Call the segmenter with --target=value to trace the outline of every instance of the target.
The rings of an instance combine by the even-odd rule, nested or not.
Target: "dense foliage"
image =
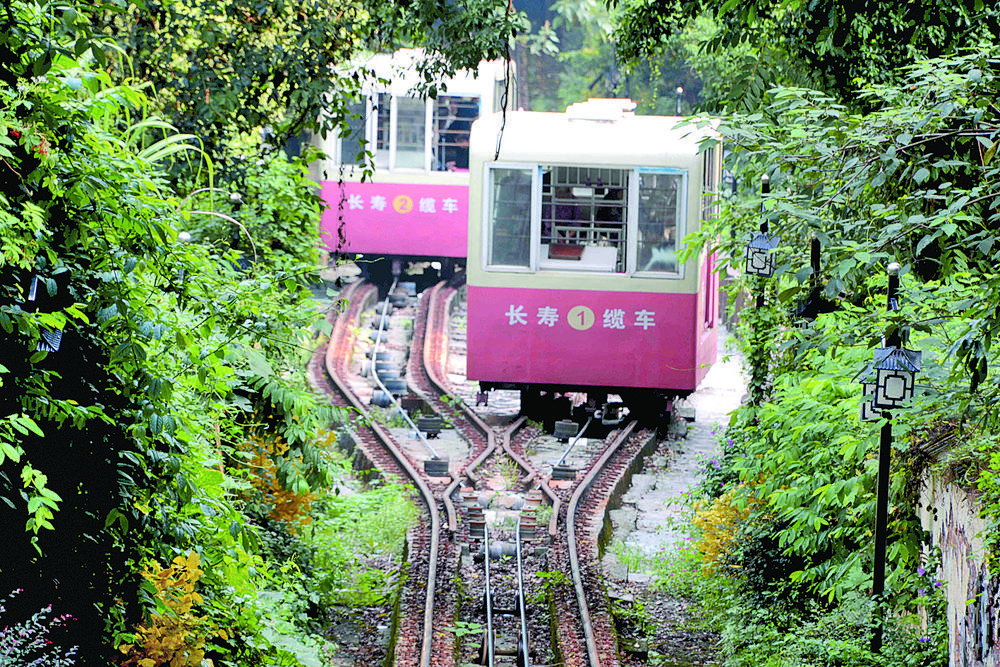
[[[312,630],[323,605],[343,600],[342,588],[369,575],[355,554],[398,550],[399,531],[406,529],[406,491],[391,505],[393,533],[376,544],[354,545],[351,560],[343,557],[338,499],[315,503],[336,477],[331,460],[338,415],[310,391],[304,369],[323,323],[309,287],[317,283],[319,200],[302,161],[275,150],[274,136],[290,137],[319,120],[323,91],[350,91],[357,81],[340,79],[334,69],[371,38],[391,46],[402,40],[436,49],[430,70],[476,64],[483,55],[501,54],[518,20],[503,3],[477,2],[378,9],[314,7],[317,21],[309,22],[302,6],[196,2],[135,5],[14,0],[0,10],[0,298],[0,521],[5,528],[0,590],[20,592],[5,603],[4,621],[68,649],[50,654],[61,661],[72,645],[88,664],[236,664],[296,664],[319,651],[317,642],[285,639],[285,634]],[[324,583],[287,574],[316,560]],[[305,607],[275,603],[306,589],[317,600]],[[41,625],[38,609],[60,613],[58,625]],[[363,18],[369,33],[354,35],[351,16]],[[385,583],[371,582],[372,597],[387,595]]]
[[[996,154],[1000,139],[1000,32],[995,5],[981,2],[866,4],[863,12],[837,2],[717,3],[620,2],[619,54],[631,61],[684,43],[705,85],[702,96],[709,110],[726,110],[719,129],[730,149],[726,162],[739,187],[727,194],[722,215],[690,241],[692,250],[713,247],[739,272],[746,242],[763,221],[780,239],[775,276],[765,281],[738,278],[732,288],[763,297],[764,306],[741,311],[740,344],[751,369],[750,402],[735,413],[723,440],[723,455],[703,471],[696,516],[704,563],[733,583],[717,607],[727,661],[743,664],[941,664],[948,646],[941,601],[934,557],[916,515],[921,481],[931,463],[927,445],[946,439],[954,444],[949,462],[936,465],[955,480],[982,490],[982,510],[991,527],[983,537],[996,557],[998,514],[995,440],[989,437],[999,418],[993,337],[997,334],[999,197]],[[898,331],[906,347],[923,351],[918,397],[894,418],[886,606],[893,613],[882,658],[866,653],[871,620],[872,542],[880,422],[859,421],[860,376],[886,335]],[[895,309],[886,309],[887,266],[901,264],[901,289]],[[819,269],[810,264],[811,241],[821,244]],[[760,195],[763,175],[769,177],[770,195]],[[754,617],[733,611],[762,608]]]
[[[680,39],[663,53],[644,59],[629,71],[622,70],[613,35],[618,13],[597,0],[555,0],[543,12],[537,7],[529,31],[519,35],[515,52],[518,78],[517,105],[529,110],[562,112],[569,105],[592,98],[616,97],[632,99],[637,105],[637,113],[669,115],[690,113],[701,92],[702,82],[693,69],[686,65],[692,54],[686,49],[692,39]]]
[[[676,43],[677,34],[691,30],[694,22],[707,20],[714,26],[706,32],[700,29],[698,71],[714,93],[703,98],[708,108],[753,111],[766,100],[768,90],[777,85],[808,85],[828,92],[843,104],[866,103],[856,97],[859,87],[899,83],[900,68],[919,60],[946,56],[1000,35],[1000,14],[993,3],[971,0],[940,3],[927,0],[899,3],[870,0],[861,4],[842,0],[764,2],[760,0],[731,0],[715,4],[701,0],[622,0],[608,3],[619,8],[621,17],[615,32],[618,56],[626,63],[638,64]]]
[[[470,0],[445,4],[430,0],[404,3],[322,2],[311,1],[302,3],[189,0],[182,2],[139,3],[123,11],[113,5],[92,17],[94,30],[114,39],[118,51],[108,51],[111,70],[147,83],[156,94],[159,106],[180,132],[197,136],[225,179],[245,176],[258,143],[254,134],[264,132],[273,145],[293,149],[307,133],[332,131],[342,124],[363,76],[372,76],[362,70],[349,76],[346,70],[363,50],[390,51],[403,46],[425,49],[429,57],[419,64],[428,87],[459,69],[475,69],[483,58],[505,57],[510,40],[522,26],[521,18],[500,0]]]
[[[893,634],[885,652],[908,664],[938,664],[947,647],[947,633],[940,624],[941,604],[924,598],[935,563],[916,515],[920,484],[929,461],[924,445],[944,434],[978,442],[978,460],[984,464],[982,430],[991,430],[998,417],[992,345],[997,311],[997,202],[995,149],[1000,139],[1000,119],[994,103],[1000,53],[991,45],[966,54],[920,62],[899,73],[901,84],[871,88],[861,93],[875,112],[854,112],[818,91],[785,88],[771,90],[771,103],[759,113],[724,121],[723,132],[733,139],[733,166],[744,175],[745,199],[732,198],[727,219],[744,232],[730,235],[730,227],[707,230],[701,241],[720,244],[736,258],[747,235],[764,218],[781,238],[776,279],[769,282],[764,310],[744,311],[746,354],[768,377],[759,402],[741,409],[731,426],[720,472],[737,484],[732,502],[752,510],[733,538],[727,560],[735,577],[772,609],[797,608],[794,616],[773,620],[780,633],[814,622],[809,601],[834,606],[835,614],[853,614],[854,636],[865,637],[870,607],[857,603],[870,589],[873,563],[871,550],[879,423],[858,421],[859,376],[886,332],[899,331],[907,347],[924,352],[920,394],[911,409],[898,415],[894,428],[886,603],[902,619],[913,618],[920,607],[938,610],[931,628]],[[894,261],[903,265],[899,310],[886,311],[886,266]],[[809,239],[818,238],[822,248],[820,271],[815,274],[809,262]],[[762,172],[771,175],[772,190],[764,201],[754,193]],[[986,495],[983,510],[992,525],[997,526],[996,501]],[[728,636],[758,636],[737,620],[727,628]],[[988,463],[978,476],[984,489],[996,489]],[[761,655],[756,647],[732,647],[733,656]]]

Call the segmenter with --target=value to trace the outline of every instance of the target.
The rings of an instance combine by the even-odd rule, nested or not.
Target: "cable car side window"
[[[639,169],[636,174],[638,179],[637,198],[637,234],[635,255],[636,259],[635,270],[639,272],[681,277],[683,267],[678,260],[677,246],[685,233],[687,171],[675,169]]]
[[[718,201],[721,172],[717,163],[717,148],[713,146],[704,151],[702,156],[703,166],[701,212],[701,221],[707,221],[713,218],[718,212],[719,205]]]
[[[382,169],[389,168],[390,137],[391,131],[390,125],[392,100],[390,93],[378,93],[376,98],[375,113],[376,124],[375,131],[375,167]]]
[[[532,198],[534,169],[527,167],[494,167],[487,168],[487,197],[485,215],[487,235],[487,264],[492,268],[507,267],[526,270],[531,268],[532,220]]]

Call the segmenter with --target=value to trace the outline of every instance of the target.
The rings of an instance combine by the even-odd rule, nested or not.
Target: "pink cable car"
[[[356,257],[363,271],[377,281],[400,273],[407,262],[424,261],[441,264],[440,272],[447,277],[456,266],[464,265],[467,243],[470,128],[475,118],[501,109],[503,98],[514,99],[513,81],[509,79],[512,65],[501,61],[482,62],[477,72],[463,71],[440,85],[437,100],[419,96],[414,91],[419,79],[416,66],[422,52],[404,49],[395,53],[376,55],[364,63],[363,70],[376,76],[370,79],[354,109],[359,116],[340,135],[314,139],[329,159],[314,166],[314,174],[329,205],[322,222],[324,243],[329,250]],[[374,178],[361,183],[361,138],[374,157]]]
[[[694,390],[716,358],[718,278],[709,252],[683,258],[683,239],[714,213],[721,177],[721,147],[709,121],[634,115],[631,101],[604,99],[573,105],[564,113],[514,112],[486,115],[474,124],[471,139],[467,281],[468,333],[467,375],[485,391],[495,388],[520,388],[523,412],[548,414],[551,400],[567,392],[586,392],[588,405],[601,409],[610,395],[618,395],[629,409],[656,419],[671,401]]]

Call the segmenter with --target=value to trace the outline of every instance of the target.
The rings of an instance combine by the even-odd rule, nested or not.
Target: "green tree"
[[[180,132],[197,136],[223,176],[244,170],[255,161],[262,131],[275,146],[283,146],[308,132],[330,132],[343,125],[365,72],[346,71],[364,50],[393,50],[402,46],[425,48],[430,57],[419,64],[428,86],[460,68],[475,69],[483,58],[503,57],[522,20],[501,0],[464,0],[455,4],[423,0],[414,3],[308,2],[303,3],[188,0],[131,5],[125,12],[112,7],[94,18],[96,29],[115,39],[118,49],[104,55],[122,76],[134,76],[151,86],[160,110]]]
[[[920,397],[895,422],[888,597],[900,619],[913,612],[929,566],[915,507],[919,479],[928,461],[920,446],[941,431],[982,445],[975,456],[993,459],[980,433],[992,431],[999,417],[992,341],[997,329],[997,147],[1000,140],[1000,116],[993,101],[998,91],[997,9],[987,3],[869,3],[863,12],[837,2],[767,4],[735,0],[715,6],[693,2],[665,3],[640,1],[621,4],[620,53],[633,61],[679,43],[700,46],[691,59],[704,79],[711,109],[724,112],[719,129],[731,150],[727,159],[740,191],[726,199],[723,213],[691,242],[691,250],[715,247],[737,270],[745,242],[764,218],[782,241],[764,307],[745,319],[771,323],[775,336],[750,350],[771,374],[761,399],[737,412],[729,432],[731,447],[711,481],[733,484],[726,498],[750,513],[729,554],[737,576],[765,599],[775,620],[791,605],[806,611],[817,597],[853,619],[850,631],[863,647],[872,565],[869,545],[874,506],[875,427],[857,421],[858,378],[886,331],[898,330],[907,348],[923,350]],[[922,653],[910,631],[894,639],[881,664],[938,664],[944,659],[943,630],[939,627]],[[886,266],[893,261],[903,265],[899,310],[885,310]],[[778,621],[774,644],[815,619],[815,610]],[[737,643],[763,631],[749,621],[733,617],[726,640]],[[819,272],[810,267],[810,239],[822,245]],[[995,536],[996,505],[989,499],[983,508]],[[770,177],[771,194],[760,197],[761,175]],[[985,489],[996,471],[983,461]],[[750,280],[740,278],[735,289],[751,289]],[[756,338],[744,328],[745,348]],[[859,654],[857,665],[877,661]]]
[[[254,7],[270,26],[237,24],[240,12],[234,5],[198,6],[223,27],[234,72],[212,60],[209,31],[190,32],[201,18],[179,5],[129,8],[108,4],[14,0],[0,11],[0,259],[0,517],[7,530],[0,587],[26,589],[18,601],[31,612],[50,604],[77,617],[54,641],[79,645],[89,663],[110,664],[116,641],[126,642],[153,598],[140,572],[196,550],[201,559],[202,612],[221,633],[207,648],[216,659],[276,656],[254,613],[252,572],[263,567],[252,522],[268,515],[267,498],[252,482],[253,466],[266,467],[283,494],[307,496],[330,480],[322,433],[334,416],[310,391],[304,374],[318,311],[306,286],[313,283],[320,203],[301,165],[260,150],[255,125],[267,121],[289,137],[322,108],[319,92],[329,90],[333,60],[315,54],[324,78],[313,82],[305,65],[277,57],[291,45],[323,52],[332,23],[303,41],[284,30],[302,16],[281,5]],[[504,5],[481,4],[476,11],[452,6],[386,10],[381,26],[383,44],[411,38],[439,51],[428,67],[466,66],[504,47],[503,30],[517,24]],[[222,78],[151,85],[147,73],[218,65]],[[351,23],[340,22],[338,53],[350,54]],[[141,34],[145,20],[164,38],[161,51]],[[209,81],[207,106],[192,92]],[[228,169],[225,183],[217,178],[220,164]],[[245,204],[232,196],[237,183]],[[245,149],[253,159],[236,160]]]
[[[871,1],[860,5],[840,0],[804,3],[793,0],[775,3],[756,0],[732,0],[721,3],[706,3],[699,0],[625,0],[617,4],[621,16],[615,33],[620,57],[631,65],[656,55],[697,20],[707,18],[718,28],[698,40],[703,64],[708,60],[722,77],[713,79],[717,87],[730,93],[713,98],[716,109],[752,109],[762,102],[767,90],[776,85],[802,85],[805,79],[818,88],[829,92],[844,104],[863,104],[856,91],[867,85],[898,83],[901,68],[920,59],[940,57],[1000,36],[1000,15],[994,5],[977,0],[940,3],[925,1],[901,3]]]
[[[871,580],[870,533],[874,508],[875,427],[857,421],[858,378],[887,331],[899,331],[906,347],[923,351],[920,396],[896,420],[889,552],[889,598],[899,614],[911,614],[925,580],[913,574],[928,563],[920,545],[925,536],[915,516],[919,479],[928,462],[921,445],[943,431],[961,441],[979,442],[997,423],[998,382],[992,372],[998,303],[997,205],[1000,201],[995,154],[1000,141],[1000,115],[993,102],[998,92],[998,45],[988,45],[967,53],[922,61],[895,73],[900,83],[865,88],[862,102],[847,107],[830,94],[802,88],[773,87],[762,110],[721,119],[720,130],[731,144],[730,166],[742,178],[741,196],[728,197],[723,214],[693,242],[692,249],[712,245],[729,258],[741,258],[744,243],[763,218],[782,240],[764,307],[747,321],[767,319],[777,332],[762,350],[771,375],[771,387],[759,404],[740,409],[728,434],[737,443],[723,465],[725,475],[739,474],[734,502],[753,508],[733,559],[741,574],[776,607],[817,595],[839,605],[864,593]],[[903,265],[899,309],[885,312],[886,266],[893,261]],[[810,266],[809,241],[816,237],[822,248],[819,272]],[[990,541],[996,533],[996,504],[984,502]],[[764,198],[756,191],[762,174],[770,176],[771,192]],[[939,646],[919,659],[933,665],[941,660]],[[989,463],[983,463],[985,481],[996,473]],[[811,306],[834,311],[817,317]],[[750,280],[739,278],[739,289],[751,288]]]
[[[552,4],[544,15],[547,19],[535,31],[521,36],[518,41],[517,61],[520,75],[519,105],[535,111],[562,111],[571,104],[595,97],[623,97],[636,101],[638,113],[674,115],[677,108],[677,86],[683,87],[682,114],[690,113],[700,93],[701,81],[687,63],[690,53],[678,44],[626,71],[621,66],[614,37],[616,13],[599,2],[571,2],[561,0]]]

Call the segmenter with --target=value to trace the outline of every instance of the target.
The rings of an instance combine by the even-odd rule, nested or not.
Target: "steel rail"
[[[526,608],[527,604],[524,592],[522,558],[522,541],[520,531],[521,520],[519,514],[515,528],[516,544],[517,586],[518,584],[517,600],[521,632],[520,633],[521,655],[524,661],[518,660],[519,667],[528,667],[530,653],[527,630],[527,613]]]
[[[437,333],[440,328],[447,329],[446,323],[439,322],[437,317],[438,301],[445,286],[446,282],[440,282],[429,291],[426,298],[426,314],[422,349],[423,369],[431,385],[441,394],[447,393],[447,387],[441,380],[434,360],[439,357],[435,354],[435,350],[440,350],[442,345],[446,345],[447,336],[443,342]],[[455,475],[443,494],[443,499],[447,517],[449,533],[453,535],[458,531],[458,513],[453,502],[452,497],[461,480],[461,475]],[[488,428],[484,423],[476,423],[477,427],[490,438],[492,437]],[[427,335],[433,332],[435,335]]]
[[[490,439],[486,450],[473,461],[466,465],[463,472],[475,485],[479,482],[474,470],[492,453],[496,446],[495,437],[495,432],[466,402],[462,401],[459,407],[477,426]],[[528,473],[523,482],[527,483],[532,479],[540,476],[532,464],[518,455],[509,447],[510,437],[527,421],[526,417],[521,417],[508,427],[505,439],[500,443],[503,448],[520,467]],[[553,509],[548,528],[549,538],[555,538],[556,534],[561,501],[553,490],[544,482],[540,485],[543,493],[548,499]],[[446,393],[449,388],[434,375],[432,380],[442,393]],[[461,481],[457,478],[447,492],[448,499]],[[448,297],[450,307],[450,301],[457,294],[457,290],[452,290]]]
[[[441,523],[436,501],[433,494],[423,478],[411,464],[406,456],[394,444],[389,434],[371,417],[369,412],[342,378],[335,359],[336,350],[334,345],[328,345],[325,359],[327,372],[337,388],[360,414],[364,416],[368,425],[414,483],[431,517],[431,533],[430,552],[428,558],[428,577],[424,609],[423,636],[421,650],[421,667],[430,667],[434,624],[433,612]],[[346,311],[338,316],[337,325],[346,324]],[[364,290],[360,298],[366,299],[370,297],[371,290]],[[363,290],[360,286],[351,291],[350,295]]]
[[[451,499],[461,482],[463,473],[476,485],[478,478],[473,471],[497,449],[496,431],[491,427],[462,400],[458,407],[469,421],[483,434],[487,437],[487,446],[477,457],[466,465],[461,474],[455,476],[444,492],[444,500],[448,515],[449,529],[453,535],[457,530],[457,512]],[[432,386],[442,395],[450,393],[448,385],[442,378],[434,361],[436,357],[435,350],[439,350],[446,346],[447,339],[443,340],[438,336],[424,336],[423,347],[424,369]],[[435,334],[447,330],[446,322],[439,322],[438,317],[440,302],[446,283],[440,282],[428,294],[427,332],[432,330],[432,321]],[[444,313],[449,312],[451,301],[457,291],[449,289]],[[523,418],[508,429],[511,433],[524,423]]]
[[[523,415],[500,431],[490,426],[463,400],[459,405],[459,409],[488,439],[488,444],[482,453],[466,465],[462,473],[475,483],[478,479],[474,471],[500,448],[528,474],[521,482],[527,483],[537,476],[537,472],[531,464],[513,450],[510,444],[512,436],[528,422]],[[449,388],[431,359],[440,358],[433,353],[445,344],[438,336],[447,329],[438,319],[443,288],[441,283],[431,290],[428,301],[428,322],[427,331],[436,334],[425,336],[423,348],[424,358],[424,368],[432,385],[442,394],[449,393]],[[486,663],[492,667],[495,663],[495,631],[493,625],[492,585],[490,577],[489,527],[484,528],[484,554],[486,583],[485,587],[487,628],[486,633]],[[520,627],[520,641],[525,666],[528,659],[527,616],[524,592],[520,528],[520,516],[516,526],[517,588],[517,602]],[[461,482],[461,475],[457,475],[445,492],[446,503]],[[456,291],[452,289],[447,296],[448,301],[443,310],[447,314]],[[551,490],[546,488],[552,498],[558,502]],[[454,531],[458,527],[453,524],[449,527]]]
[[[485,592],[486,632],[485,640],[486,656],[486,665],[493,667],[495,660],[495,654],[494,633],[492,609],[492,594],[490,577],[489,531],[488,526],[484,528],[484,553],[485,575]]]
[[[599,475],[606,464],[635,428],[637,422],[631,421],[606,449],[575,490],[568,505],[566,519],[568,538],[568,552],[572,577],[574,583],[588,655],[591,667],[601,667],[601,661],[598,652],[591,618],[583,587],[575,525],[575,516],[581,497]]]

